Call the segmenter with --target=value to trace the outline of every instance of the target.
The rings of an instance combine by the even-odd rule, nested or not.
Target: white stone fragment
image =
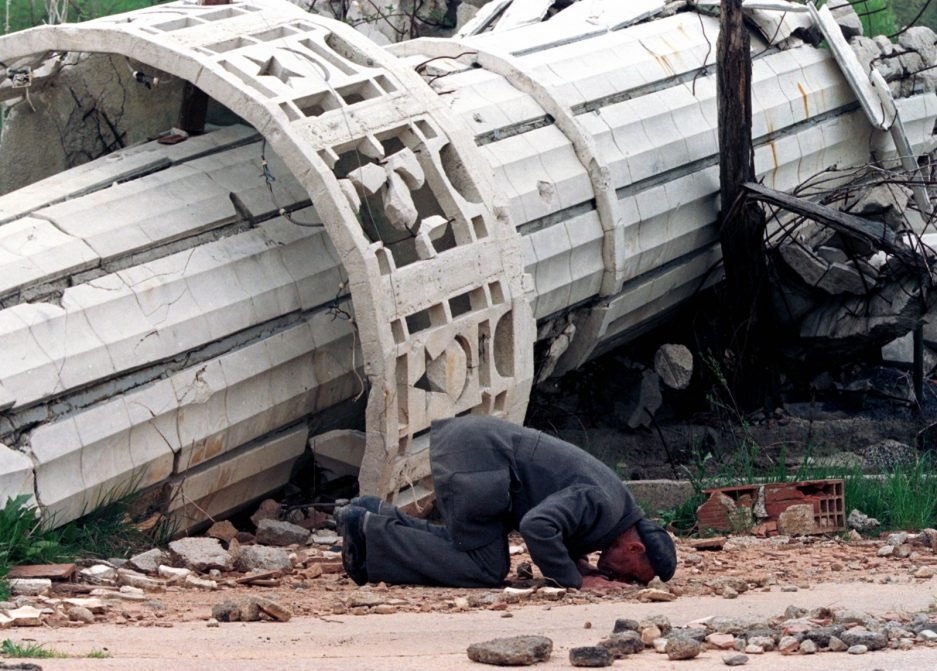
[[[170,583],[177,583],[182,582],[193,573],[189,568],[180,568],[164,565],[160,565],[157,572],[160,577],[166,580]]]
[[[12,626],[33,627],[42,626],[42,610],[26,605],[15,609],[8,610],[6,614],[12,621]]]
[[[409,232],[418,219],[419,214],[405,181],[397,172],[389,172],[387,176],[387,189],[384,195],[384,210],[389,224],[399,231],[404,232]]]
[[[385,169],[378,165],[373,163],[367,163],[362,166],[353,170],[348,173],[348,179],[356,186],[360,193],[370,196],[379,192],[384,186],[387,180],[387,175]]]
[[[28,579],[22,578],[20,579],[8,579],[11,594],[21,596],[36,596],[48,593],[52,585],[51,579]]]
[[[93,584],[115,584],[117,577],[117,570],[113,567],[103,564],[96,564],[94,565],[80,569],[78,573],[79,578],[84,581]]]
[[[400,151],[388,157],[386,161],[385,167],[388,172],[393,171],[402,177],[407,187],[411,190],[417,190],[421,188],[425,182],[425,175],[417,157],[410,148],[405,148]]]
[[[190,574],[185,577],[183,583],[184,586],[197,589],[208,590],[214,590],[218,588],[218,583],[214,580],[199,578]]]

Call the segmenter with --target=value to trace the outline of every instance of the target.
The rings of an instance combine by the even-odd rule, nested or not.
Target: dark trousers
[[[465,552],[454,547],[446,528],[406,514],[384,503],[380,514],[369,513],[365,525],[367,573],[369,581],[399,584],[433,585],[459,587],[488,587],[501,585],[510,569],[507,535],[502,533],[498,539],[478,549]]]

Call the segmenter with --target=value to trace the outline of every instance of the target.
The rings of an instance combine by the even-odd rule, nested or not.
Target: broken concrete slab
[[[235,565],[237,569],[244,572],[263,571],[282,571],[292,569],[292,563],[289,551],[279,548],[256,545],[243,547],[238,552]]]
[[[255,535],[258,544],[282,547],[295,544],[304,545],[311,535],[309,530],[292,523],[280,520],[265,519],[259,522]]]
[[[177,561],[186,567],[199,572],[206,572],[211,569],[230,570],[233,562],[231,556],[221,545],[217,539],[192,537],[172,541],[169,545],[169,550]]]
[[[137,554],[129,558],[127,564],[131,568],[149,574],[156,574],[161,565],[169,563],[170,559],[170,554],[162,549],[156,548]]]
[[[46,594],[51,590],[52,582],[49,578],[8,578],[8,582],[11,594],[18,596],[37,596]]]

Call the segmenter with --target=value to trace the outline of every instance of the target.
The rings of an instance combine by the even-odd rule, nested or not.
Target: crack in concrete
[[[0,441],[19,449],[29,431],[40,424],[69,416],[117,395],[138,389],[190,367],[228,353],[237,351],[304,321],[308,321],[320,314],[328,315],[333,304],[329,301],[306,310],[292,312],[242,330],[221,339],[207,343],[155,362],[139,369],[118,372],[78,388],[47,396],[26,406],[7,412],[0,430]]]

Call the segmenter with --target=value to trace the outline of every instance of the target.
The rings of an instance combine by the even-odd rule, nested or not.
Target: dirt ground
[[[600,592],[571,590],[561,595],[545,590],[513,594],[503,589],[462,589],[383,585],[357,586],[341,572],[340,555],[332,550],[311,547],[295,549],[299,562],[294,570],[272,580],[267,586],[245,585],[234,582],[244,574],[232,573],[220,576],[217,590],[205,591],[188,587],[170,586],[163,592],[151,592],[141,601],[109,600],[112,606],[95,620],[119,625],[169,627],[179,623],[209,620],[213,604],[253,596],[263,596],[288,609],[294,617],[309,616],[325,619],[335,616],[406,613],[448,613],[486,610],[503,611],[560,600],[567,605],[649,601],[642,585],[623,585]],[[937,554],[929,547],[911,544],[907,558],[878,556],[885,540],[845,541],[839,538],[823,537],[758,539],[742,537],[729,539],[721,550],[697,550],[687,541],[678,542],[679,568],[674,578],[663,587],[675,597],[717,596],[728,600],[745,591],[790,592],[809,589],[818,584],[860,582],[885,584],[922,583],[937,570]],[[506,584],[519,589],[544,585],[535,568],[533,580],[517,576],[531,560],[514,536],[513,570]],[[53,626],[80,626],[62,617],[48,621]],[[654,594],[657,599],[669,599],[666,595]]]

